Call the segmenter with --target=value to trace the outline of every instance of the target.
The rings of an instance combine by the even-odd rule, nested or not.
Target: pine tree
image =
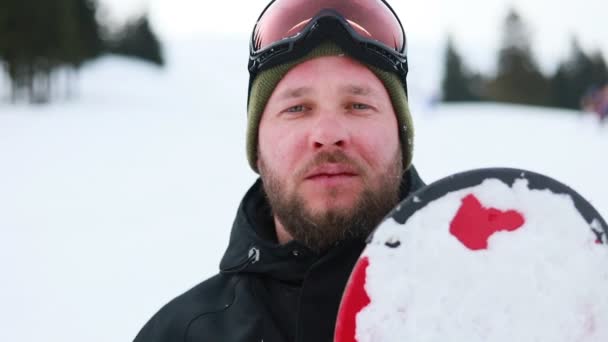
[[[113,38],[108,42],[109,50],[112,53],[138,58],[155,64],[160,66],[164,65],[164,60],[162,52],[162,47],[160,41],[152,30],[147,15],[144,15],[129,23]]]
[[[100,34],[100,27],[95,18],[97,7],[96,3],[91,0],[74,0],[75,26],[78,31],[76,42],[76,51],[78,51],[75,59],[71,61],[74,67],[79,68],[82,64],[88,60],[94,59],[102,53],[103,43]]]
[[[443,98],[443,102],[453,102],[476,101],[480,99],[474,92],[474,86],[473,82],[474,78],[467,69],[464,64],[460,55],[456,50],[451,36],[448,40],[445,56],[445,71],[442,82]]]
[[[590,57],[592,64],[592,84],[600,87],[608,84],[608,67],[602,53],[599,51],[595,52]]]
[[[573,38],[571,44],[571,52],[570,56],[566,61],[562,62],[552,80],[553,103],[559,107],[571,109],[581,109],[581,99],[594,85],[598,87],[604,78],[602,69],[606,64],[602,65],[603,59],[595,63],[582,49],[576,38]]]
[[[568,104],[571,91],[570,88],[571,87],[569,74],[566,67],[563,62],[558,68],[555,73],[551,79],[551,86],[552,98],[551,105],[560,108],[569,108]]]
[[[94,15],[95,10],[93,4],[87,0],[2,0],[0,6],[0,48],[12,85],[11,97],[14,102],[22,98],[38,103],[44,103],[50,100],[53,80],[52,76],[55,72],[64,68],[69,65],[78,66],[85,60],[96,57],[100,51],[100,40],[97,33],[93,32],[97,26]],[[87,14],[80,9],[84,6],[89,9]]]
[[[513,9],[505,19],[502,46],[499,52],[496,78],[491,81],[488,87],[488,92],[492,100],[503,102],[517,103],[535,105],[550,105],[550,83],[540,71],[532,53],[529,31],[519,14]]]

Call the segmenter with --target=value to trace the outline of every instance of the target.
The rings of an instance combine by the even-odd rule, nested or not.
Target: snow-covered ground
[[[221,43],[208,41],[194,48],[179,47],[170,51],[169,67],[163,70],[121,58],[107,57],[88,65],[81,74],[79,100],[40,107],[0,103],[0,323],[0,341],[114,342],[131,340],[143,324],[162,304],[216,272],[240,198],[257,176],[248,168],[245,157],[246,42]],[[494,166],[518,167],[544,173],[570,185],[593,203],[604,216],[608,218],[608,125],[601,128],[593,118],[572,112],[495,104],[428,106],[429,80],[438,80],[437,63],[417,63],[413,56],[410,77],[416,132],[415,164],[427,182],[467,169]]]

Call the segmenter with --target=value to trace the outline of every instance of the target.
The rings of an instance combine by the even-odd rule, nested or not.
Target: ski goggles
[[[254,28],[250,43],[250,56],[248,68],[250,73],[250,86],[258,73],[271,67],[303,57],[318,44],[329,39],[335,42],[349,54],[364,62],[399,75],[405,88],[408,69],[406,36],[399,18],[387,2],[383,0],[272,0],[261,14]]]

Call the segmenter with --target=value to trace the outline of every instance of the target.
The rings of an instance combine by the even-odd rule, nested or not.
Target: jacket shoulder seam
[[[186,342],[188,341],[188,334],[190,330],[193,323],[197,320],[204,316],[219,313],[224,311],[228,309],[235,302],[236,296],[236,291],[234,290],[238,284],[242,280],[238,276],[237,278],[232,286],[232,296],[229,303],[225,304],[222,308],[215,310],[209,310],[198,314],[191,319],[188,323],[184,332],[183,341]]]

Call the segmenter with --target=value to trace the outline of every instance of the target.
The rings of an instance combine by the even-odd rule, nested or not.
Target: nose
[[[346,124],[333,115],[320,115],[311,128],[310,137],[311,146],[316,150],[326,148],[346,148],[349,138],[349,133]]]

